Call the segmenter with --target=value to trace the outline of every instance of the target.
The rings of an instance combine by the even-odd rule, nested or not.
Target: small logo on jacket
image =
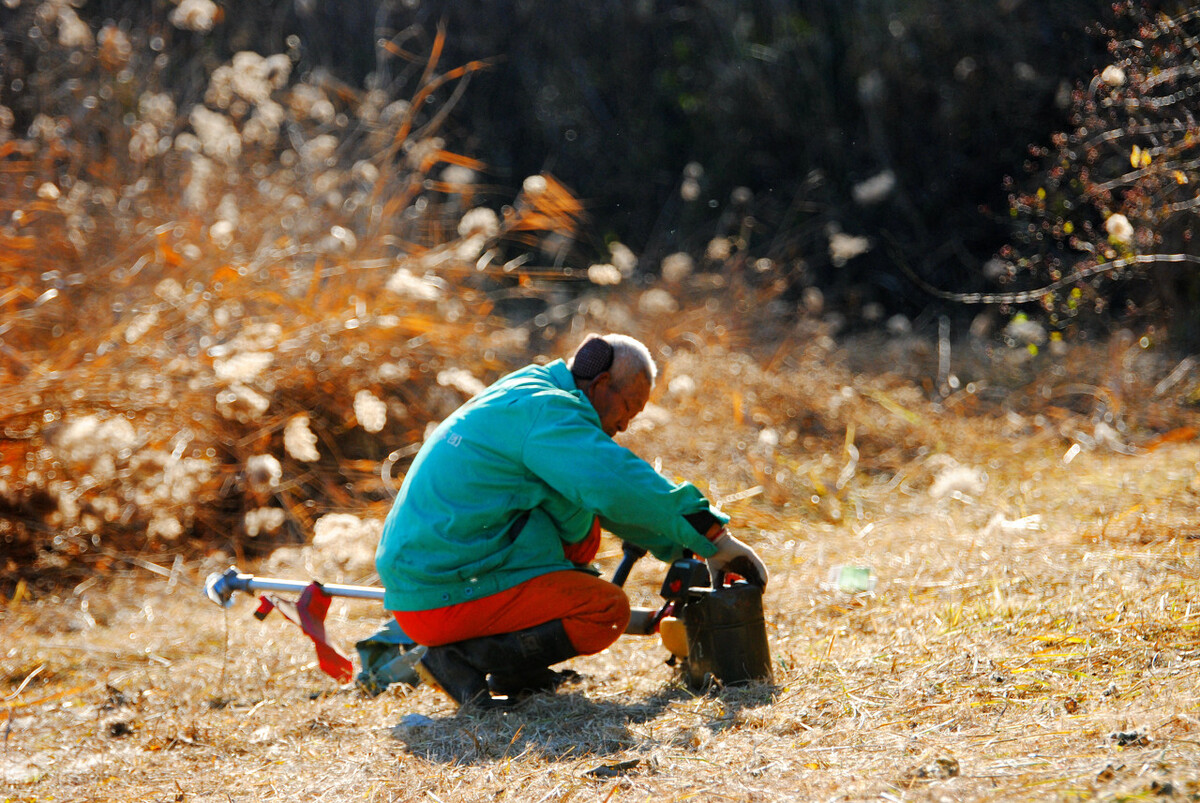
[[[459,446],[462,441],[462,436],[457,433],[452,432],[447,436],[447,441],[451,447],[455,447]]]

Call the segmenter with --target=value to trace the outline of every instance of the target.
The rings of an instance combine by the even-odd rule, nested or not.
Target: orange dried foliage
[[[473,158],[443,150],[439,150],[436,154],[436,159],[435,163],[438,161],[448,164],[465,167],[478,172],[482,172],[487,169],[487,165],[483,162]],[[433,164],[431,164],[427,167],[422,168],[427,170],[432,168]],[[454,193],[457,189],[443,190]]]
[[[7,248],[13,250],[30,250],[34,248],[37,242],[35,237],[15,235],[8,236],[0,235],[0,247]]]
[[[1200,429],[1194,426],[1186,426],[1173,429],[1155,438],[1146,444],[1144,448],[1148,450],[1153,450],[1167,444],[1188,442],[1197,438],[1200,433]]]
[[[197,178],[189,157],[169,152],[142,166],[123,158],[130,132],[118,121],[105,131],[109,151],[98,155],[79,142],[6,142],[2,152],[29,157],[0,163],[0,205],[22,210],[21,228],[0,233],[0,377],[5,399],[0,455],[6,520],[17,524],[5,546],[16,562],[0,572],[38,574],[40,546],[57,535],[86,552],[93,536],[111,550],[167,549],[172,537],[229,545],[237,554],[269,548],[274,536],[247,537],[243,514],[262,506],[283,508],[288,523],[278,535],[307,537],[316,518],[328,510],[377,511],[388,499],[376,467],[397,446],[419,442],[428,421],[444,416],[463,394],[435,382],[440,370],[461,368],[486,381],[528,360],[521,338],[489,339],[507,325],[493,318],[491,292],[505,293],[522,280],[522,271],[477,273],[473,257],[456,257],[457,218],[480,187],[430,181],[429,171],[444,163],[484,171],[483,163],[438,145],[415,164],[394,156],[414,149],[409,133],[420,128],[423,148],[439,118],[425,119],[439,88],[486,66],[478,61],[438,75],[436,47],[409,113],[377,153],[347,153],[339,199],[359,190],[348,168],[356,162],[380,165],[356,211],[313,193],[318,169],[326,181],[343,168],[282,166],[269,151],[243,153],[242,160],[263,159],[256,167],[216,171],[200,205],[185,205],[183,189]],[[549,191],[540,211],[531,204],[502,222],[492,249],[535,248],[549,231],[575,230],[563,220],[581,207],[557,181],[545,176]],[[284,445],[284,430],[297,412],[307,414],[320,459],[294,458]],[[365,434],[354,415],[355,394],[364,388],[388,405],[384,430]],[[249,458],[267,454],[280,461],[282,476],[275,487],[256,487],[246,473]],[[387,282],[401,265],[418,278],[437,272],[430,296],[389,291]],[[216,241],[216,200],[236,199],[238,222],[228,243]],[[346,87],[334,88],[333,100],[352,109],[358,96]],[[280,197],[303,198],[304,207],[280,211]],[[47,182],[62,194],[57,201],[37,196]]]

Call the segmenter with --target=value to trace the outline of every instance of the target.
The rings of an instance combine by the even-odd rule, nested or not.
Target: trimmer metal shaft
[[[268,591],[301,593],[311,584],[310,582],[258,577],[242,572],[232,566],[223,573],[211,573],[205,581],[205,594],[215,603],[223,607],[229,607],[232,603],[233,594],[238,591],[249,593]],[[321,584],[321,588],[327,596],[383,601],[385,592],[382,588],[331,583]]]

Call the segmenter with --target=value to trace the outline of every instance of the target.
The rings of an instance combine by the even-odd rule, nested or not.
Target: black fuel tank
[[[735,685],[758,681],[772,682],[773,678],[762,604],[762,589],[752,584],[741,582],[715,589],[691,588],[683,613],[688,645],[687,680],[693,687],[705,687],[715,681],[723,685]]]

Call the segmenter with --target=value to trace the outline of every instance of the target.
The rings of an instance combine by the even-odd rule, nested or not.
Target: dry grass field
[[[0,801],[330,801],[1107,800],[1200,798],[1200,520],[1200,444],[1194,438],[1195,410],[1161,384],[1173,365],[1146,363],[1135,345],[1119,376],[1106,375],[1111,354],[1078,350],[1060,358],[1063,366],[1004,392],[983,380],[934,406],[911,376],[852,371],[842,349],[816,335],[757,357],[719,346],[673,352],[651,407],[624,441],[667,473],[694,479],[732,513],[740,534],[758,546],[772,573],[765,606],[776,683],[696,694],[681,683],[656,638],[628,636],[603,654],[571,661],[583,681],[509,711],[461,714],[433,689],[396,687],[375,699],[320,675],[307,639],[278,616],[256,622],[246,597],[224,612],[202,597],[203,578],[232,558],[113,553],[108,569],[72,587],[15,598],[0,608]],[[376,604],[337,599],[327,621],[333,640],[348,650],[384,619]],[[654,605],[663,567],[648,557],[638,564],[626,588],[634,604]],[[872,592],[847,593],[829,581],[838,565],[871,566],[878,581]],[[319,552],[268,564],[272,572],[302,579],[323,571]],[[1125,430],[1096,428],[1092,416],[1102,400]],[[598,561],[611,574],[620,545],[609,539]],[[321,578],[370,583],[369,570]]]
[[[243,52],[182,88],[160,87],[161,39],[113,23],[91,33],[65,2],[18,8],[40,44],[29,62],[47,83],[19,115],[0,112],[0,801],[412,801],[1127,800],[1200,798],[1200,480],[1200,367],[1163,347],[1155,328],[1094,341],[1108,313],[1059,319],[1068,336],[1025,346],[1001,334],[952,344],[905,334],[836,334],[840,307],[805,279],[803,247],[768,259],[750,247],[758,223],[730,200],[741,234],[714,237],[697,255],[640,256],[591,230],[587,204],[551,174],[499,180],[442,131],[469,78],[488,63],[442,64],[443,28],[421,55],[393,45],[408,78],[389,91],[358,89],[294,70],[290,56]],[[395,686],[375,699],[322,675],[305,635],[277,616],[258,622],[246,597],[222,611],[201,594],[206,574],[231,566],[289,579],[373,583],[371,539],[388,507],[387,483],[400,475],[427,430],[489,381],[530,359],[558,357],[600,329],[641,336],[663,369],[652,403],[622,440],[668,476],[690,479],[732,515],[738,536],[756,545],[773,575],[764,599],[775,684],[698,693],[685,687],[656,637],[625,637],[604,654],[570,661],[582,681],[506,712],[460,713],[433,689]],[[345,651],[386,619],[378,604],[336,600],[326,626]],[[664,567],[644,558],[625,587],[635,605],[655,606]],[[869,567],[874,588],[847,592],[831,580],[840,566]],[[1188,181],[1155,152],[1154,169],[1180,194]],[[621,546],[607,539],[598,563],[611,574]],[[822,211],[803,225],[828,231]]]

